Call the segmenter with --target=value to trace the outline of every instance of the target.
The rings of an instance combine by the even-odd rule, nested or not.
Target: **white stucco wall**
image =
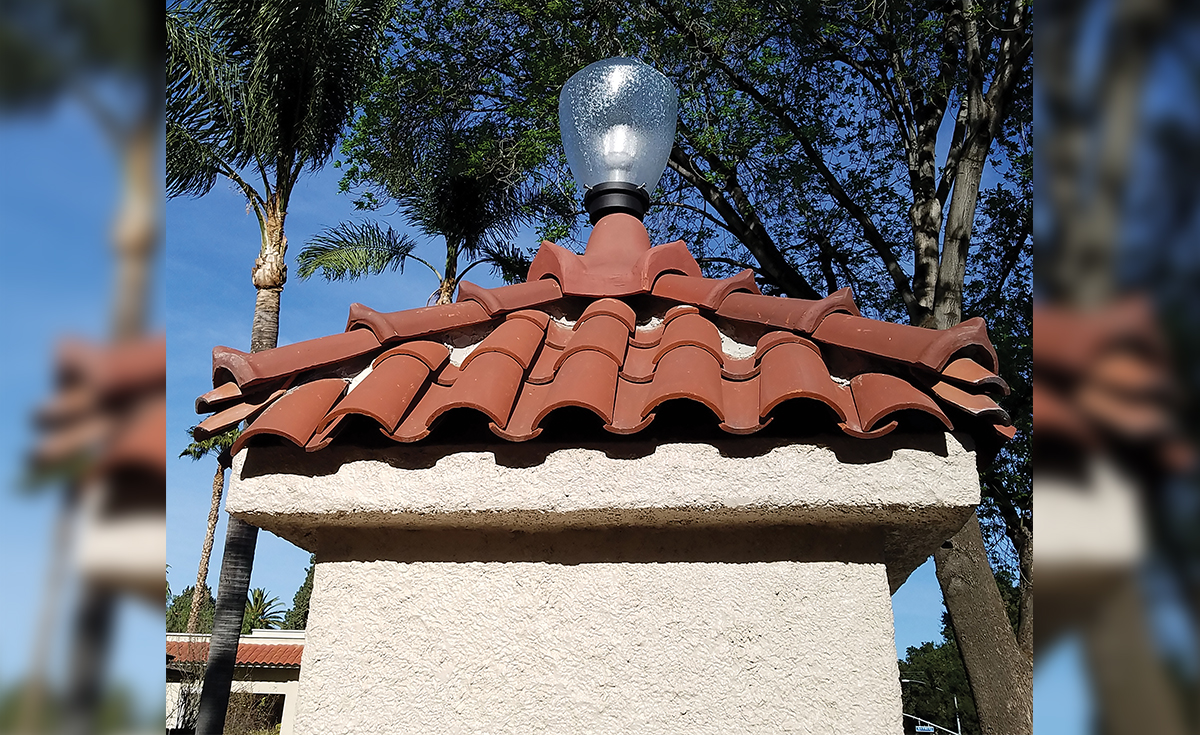
[[[318,563],[301,675],[297,733],[314,734],[385,732],[450,734],[499,733],[900,733],[900,694],[886,576],[882,563],[803,562],[721,563],[586,563],[345,561]]]
[[[893,436],[869,442],[829,436],[805,441],[744,437],[713,443],[603,441],[587,447],[504,443],[452,448],[424,445],[377,448],[333,447],[313,454],[288,446],[254,447],[237,455],[226,506],[230,513],[317,553],[317,568],[301,675],[296,731],[304,735],[343,733],[900,733],[901,705],[889,593],[967,518],[980,497],[974,452],[952,434]]]
[[[550,529],[689,525],[719,527],[785,524],[880,528],[886,532],[886,559],[893,591],[945,539],[959,529],[980,497],[974,453],[952,434],[890,437],[868,442],[840,437],[820,437],[801,444],[747,436],[717,445],[698,443],[643,444],[624,442],[587,448],[501,443],[447,453],[442,447],[418,445],[376,450],[332,447],[314,454],[290,446],[245,449],[235,458],[227,503],[228,512],[310,550],[319,551],[321,532],[368,528],[476,528],[538,531]]]

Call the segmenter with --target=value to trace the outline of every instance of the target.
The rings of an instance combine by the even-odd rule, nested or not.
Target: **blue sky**
[[[1,384],[0,475],[9,487],[0,493],[0,546],[10,563],[4,565],[3,589],[38,600],[54,508],[53,497],[30,499],[17,496],[13,481],[20,473],[21,455],[30,442],[29,411],[49,393],[48,370],[55,338],[66,333],[103,337],[107,320],[111,264],[104,239],[112,212],[115,161],[89,121],[74,108],[64,106],[47,119],[0,124],[0,152],[11,175],[0,177],[0,232],[7,262],[0,278],[6,344],[23,358],[6,361]],[[193,583],[204,533],[214,463],[175,458],[186,442],[185,430],[197,421],[192,401],[211,387],[211,348],[218,344],[247,350],[254,297],[249,273],[258,249],[257,223],[240,196],[222,180],[206,198],[170,200],[165,207],[166,238],[158,267],[160,275],[153,322],[168,331],[168,415],[167,556],[170,584],[176,592]],[[303,282],[294,277],[295,257],[307,239],[324,227],[357,217],[347,196],[337,194],[338,171],[330,167],[304,178],[293,194],[286,226],[291,276],[282,296],[280,345],[343,331],[349,304],[357,301],[383,312],[422,306],[435,284],[431,274],[419,267],[354,283]],[[162,620],[160,611],[128,606],[122,609],[114,671],[152,699],[161,695]],[[1035,702],[1053,703],[1053,708],[1035,707],[1037,732],[1070,734],[1084,731],[1086,700],[1077,675],[1078,657],[1069,644],[1038,668]],[[940,637],[941,598],[931,562],[920,568],[893,598],[898,651]],[[303,579],[308,553],[264,531],[260,536],[251,586],[264,587],[286,605]],[[28,665],[28,635],[36,615],[32,609],[8,608],[0,637],[0,683],[10,681]],[[222,516],[209,575],[210,585],[218,577],[225,524]],[[481,285],[497,285],[491,274],[476,268],[470,276]],[[422,254],[436,253],[436,243],[429,243]],[[72,243],[70,250],[57,250],[55,243]],[[389,221],[400,230],[403,223],[394,216]]]

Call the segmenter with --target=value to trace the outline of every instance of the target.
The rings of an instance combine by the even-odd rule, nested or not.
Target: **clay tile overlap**
[[[466,367],[450,389],[442,404],[430,414],[430,422],[446,411],[456,408],[473,408],[483,413],[501,428],[505,427],[521,387],[525,368],[516,359],[505,352],[491,351],[479,355]]]
[[[806,345],[799,342],[784,342],[769,350],[761,359],[761,368],[758,382],[760,393],[760,415],[765,416],[786,400],[804,398],[818,401],[828,406],[842,422],[854,416],[854,406],[846,388],[835,383],[820,356]]]
[[[247,441],[257,435],[270,434],[282,437],[299,446],[304,446],[312,436],[330,408],[342,395],[347,385],[345,380],[338,378],[325,378],[293,388],[275,401],[243,431],[231,449],[235,455]]]
[[[674,399],[687,399],[701,403],[711,409],[721,422],[725,421],[723,402],[724,392],[718,358],[703,348],[685,344],[669,351],[658,362],[641,414],[644,419],[661,403]]]
[[[409,354],[397,353],[375,364],[361,380],[352,381],[348,391],[344,397],[322,422],[322,426],[328,426],[335,418],[350,414],[358,414],[372,418],[388,431],[394,431],[413,400],[424,385],[430,373],[429,366],[423,361]]]
[[[679,347],[687,346],[698,347],[707,351],[720,363],[724,357],[721,347],[721,335],[715,324],[698,313],[683,313],[668,322],[662,339],[656,350],[654,361],[656,365],[668,354]]]
[[[574,352],[564,360],[546,396],[546,403],[533,420],[535,426],[553,410],[569,406],[575,406],[594,411],[607,425],[612,423],[618,376],[618,363],[605,353],[591,350]]]
[[[475,301],[483,307],[489,316],[535,307],[560,299],[563,294],[557,282],[548,278],[489,289],[485,289],[467,281],[462,281],[459,286],[458,302]]]
[[[1007,396],[1011,390],[1004,380],[975,361],[967,358],[959,358],[949,363],[942,371],[942,376],[958,384],[976,387],[992,387]]]
[[[891,375],[876,373],[865,373],[854,377],[851,381],[851,389],[862,427],[866,430],[878,428],[878,424],[891,417],[894,413],[905,410],[914,410],[926,413],[940,420],[948,430],[953,430],[953,424],[932,398],[911,384],[901,378]]]
[[[653,295],[704,308],[711,311],[716,311],[728,295],[736,291],[761,295],[753,276],[753,271],[747,269],[732,277],[720,280],[674,274],[664,274],[655,282],[652,291]]]
[[[197,412],[215,412],[199,426],[210,433],[250,420],[235,450],[265,435],[279,436],[311,451],[354,438],[372,420],[382,434],[398,442],[419,442],[438,429],[439,418],[451,410],[477,411],[499,438],[518,442],[545,436],[547,421],[559,409],[590,410],[613,434],[635,434],[648,428],[665,401],[688,401],[708,407],[721,430],[736,435],[761,431],[779,407],[792,400],[814,401],[829,408],[826,428],[869,440],[913,423],[904,412],[921,411],[954,430],[946,405],[969,432],[983,427],[992,438],[1010,436],[1008,416],[994,399],[1008,388],[996,374],[995,352],[979,319],[940,332],[862,318],[847,289],[815,301],[762,296],[749,271],[724,279],[706,279],[682,242],[650,247],[644,228],[634,218],[613,215],[598,223],[582,255],[544,242],[524,283],[490,289],[463,282],[457,303],[386,314],[353,304],[345,333],[251,355],[227,348],[214,349],[214,388],[196,401]],[[1135,393],[1151,389],[1141,366],[1113,361],[1099,381]],[[1113,416],[1117,403],[1102,395],[1087,404],[1095,417]],[[466,327],[483,338],[469,348],[460,343]],[[57,406],[46,416],[69,414],[69,395]],[[1154,430],[1147,420],[1138,428]]]
[[[623,363],[628,345],[630,329],[626,323],[616,317],[602,313],[593,315],[586,321],[581,320],[576,326],[576,331],[565,349],[556,360],[555,368],[559,370],[568,358],[582,351],[594,351],[604,354],[617,366]]]
[[[400,340],[421,337],[483,323],[492,318],[478,301],[470,300],[451,304],[439,305],[389,313],[380,313],[360,304],[352,304],[347,326],[352,334],[356,327],[366,327],[377,339],[379,343],[386,344]]]
[[[512,319],[503,323],[488,335],[462,362],[460,369],[465,372],[469,369],[470,364],[488,354],[499,353],[506,355],[518,363],[522,370],[528,369],[545,335],[544,330],[531,320],[525,319]]]

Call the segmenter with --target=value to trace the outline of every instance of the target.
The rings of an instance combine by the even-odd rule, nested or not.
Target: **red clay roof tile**
[[[327,337],[309,340],[253,354],[244,353],[228,347],[217,347],[213,349],[214,379],[220,371],[226,371],[229,377],[236,381],[242,390],[301,371],[335,365],[355,357],[367,354],[380,347],[380,342],[371,332],[364,330],[355,330]]]
[[[523,382],[524,366],[515,358],[506,352],[490,351],[482,354],[464,369],[442,404],[430,414],[428,421],[431,422],[446,411],[457,408],[473,408],[483,413],[501,428],[505,427]]]
[[[725,280],[704,279],[682,242],[652,248],[637,219],[613,215],[596,225],[584,256],[544,243],[524,284],[488,290],[464,283],[456,304],[382,314],[354,304],[345,334],[253,355],[221,350],[214,361],[215,383],[232,380],[238,388],[221,388],[203,396],[197,408],[223,407],[221,423],[235,411],[256,411],[246,386],[275,390],[301,375],[304,385],[265,402],[271,406],[249,424],[239,446],[269,433],[316,451],[334,441],[354,441],[346,416],[358,415],[378,423],[382,434],[402,443],[426,438],[444,413],[456,409],[480,412],[498,437],[521,442],[543,435],[545,422],[559,409],[592,411],[613,434],[636,434],[654,421],[660,405],[671,400],[691,401],[708,407],[722,430],[734,434],[754,433],[772,421],[772,413],[789,400],[815,401],[829,408],[829,426],[863,439],[880,436],[903,426],[909,411],[925,412],[952,430],[955,426],[936,401],[962,408],[963,430],[981,432],[994,446],[1009,434],[1003,410],[982,392],[1007,388],[995,374],[995,352],[978,320],[941,333],[861,318],[847,289],[815,302],[759,295],[748,272]],[[869,365],[852,374],[830,374],[830,365]]]
[[[646,417],[660,404],[668,400],[684,398],[696,401],[710,408],[721,422],[725,421],[723,402],[723,391],[719,359],[703,348],[686,343],[662,355],[657,362],[647,399],[642,409],[642,418]]]
[[[243,421],[255,417],[283,395],[287,391],[283,388],[260,393],[255,396],[246,398],[241,402],[213,414],[197,425],[194,431],[194,438],[200,442],[233,428]]]
[[[493,352],[505,354],[517,362],[523,371],[529,368],[536,353],[544,338],[544,330],[531,320],[525,319],[514,319],[506,321],[490,333],[470,354],[465,357],[459,367],[465,373],[473,361]]]
[[[618,376],[618,362],[605,353],[591,350],[573,352],[564,360],[546,396],[546,403],[533,419],[533,426],[537,426],[552,410],[568,406],[575,406],[593,411],[607,424],[612,422]]]
[[[854,304],[849,289],[842,289],[818,301],[800,299],[784,299],[748,293],[732,293],[724,299],[717,310],[717,315],[730,319],[797,331],[806,334],[811,334],[828,315],[840,312],[859,317],[858,309]]]
[[[1033,419],[1035,443],[1051,439],[1057,447],[1070,444],[1083,451],[1112,451],[1151,474],[1188,468],[1195,454],[1182,432],[1178,418],[1178,403],[1163,334],[1147,299],[1129,298],[1089,311],[1043,306],[1034,308],[1033,361]]]
[[[438,305],[396,312],[380,313],[358,303],[351,305],[346,330],[352,330],[356,327],[366,327],[383,344],[434,334],[483,323],[489,320],[490,316],[482,305],[472,299],[452,304]]]
[[[327,427],[335,418],[350,414],[359,414],[372,418],[388,431],[394,431],[413,400],[424,386],[430,373],[430,368],[426,363],[410,354],[392,352],[390,357],[377,361],[368,374],[356,385],[352,383],[349,391],[320,424]]]
[[[238,647],[236,655],[236,665],[247,666],[271,666],[300,667],[303,650],[303,644],[266,644],[241,642]],[[177,641],[167,640],[166,645],[166,653],[180,663],[206,662],[208,657],[208,641]]]
[[[382,353],[373,361],[373,365],[377,365],[384,360],[395,355],[409,355],[418,359],[431,371],[437,371],[445,364],[451,351],[445,344],[423,340],[419,340],[406,343],[387,350]]]
[[[936,397],[965,411],[976,417],[983,417],[993,423],[1004,425],[1011,424],[1011,420],[1006,411],[988,396],[980,394],[972,394],[943,380],[933,385],[931,389]]]
[[[608,314],[594,314],[586,321],[580,320],[576,325],[576,331],[566,347],[556,360],[554,367],[557,371],[570,356],[582,351],[597,351],[609,357],[616,366],[624,362],[629,339],[630,328],[625,322]]]
[[[721,280],[708,279],[703,277],[672,274],[664,274],[655,281],[652,291],[653,295],[715,311],[732,292],[740,292],[762,295],[753,278],[753,271],[747,269],[732,277]]]
[[[166,472],[165,434],[166,348],[165,336],[157,335],[105,344],[69,338],[57,346],[54,374],[55,394],[33,413],[39,436],[30,454],[31,463],[39,469],[67,461],[72,469],[81,468],[84,479],[111,475],[118,470],[132,469],[153,483],[155,476]],[[113,486],[121,493],[126,484],[118,480]]]
[[[486,311],[489,316],[539,306],[560,299],[563,294],[557,282],[549,279],[531,281],[490,289],[486,289],[467,281],[460,282],[457,302],[470,300],[478,302]]]
[[[801,342],[785,342],[774,346],[760,359],[761,371],[759,376],[761,415],[765,416],[786,400],[797,398],[806,398],[822,402],[836,413],[840,421],[857,420],[849,389],[834,382],[819,354]]]
[[[341,396],[347,387],[346,381],[340,378],[325,378],[301,385],[288,391],[273,403],[248,427],[243,431],[231,449],[235,455],[249,439],[259,434],[274,434],[285,438],[300,446],[305,444],[323,421],[328,411]]]
[[[949,431],[955,427],[935,401],[910,383],[896,376],[878,373],[865,373],[855,376],[851,381],[851,389],[862,427],[867,430],[875,429],[881,420],[900,410],[915,410],[927,413],[939,419]]]
[[[995,387],[1004,395],[1010,394],[1010,388],[1004,380],[975,361],[967,358],[960,358],[950,362],[941,372],[942,376],[961,385],[976,387]]]

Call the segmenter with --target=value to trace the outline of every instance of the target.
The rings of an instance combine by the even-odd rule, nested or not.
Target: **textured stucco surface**
[[[382,448],[332,447],[314,454],[292,447],[254,447],[236,456],[227,505],[228,512],[319,553],[319,528],[478,528],[535,531],[566,528],[644,527],[690,525],[720,527],[790,523],[842,527],[873,527],[884,533],[890,585],[894,590],[941,542],[959,529],[980,497],[974,455],[955,435],[895,436],[868,442],[830,436],[799,444],[747,436],[708,444],[615,442],[587,447],[503,443],[457,449],[423,445]]]
[[[892,617],[883,564],[827,561],[592,563],[409,561],[326,561],[318,560],[301,676],[297,733],[313,734],[388,732],[452,734],[492,733],[900,733],[900,694],[893,642]]]

